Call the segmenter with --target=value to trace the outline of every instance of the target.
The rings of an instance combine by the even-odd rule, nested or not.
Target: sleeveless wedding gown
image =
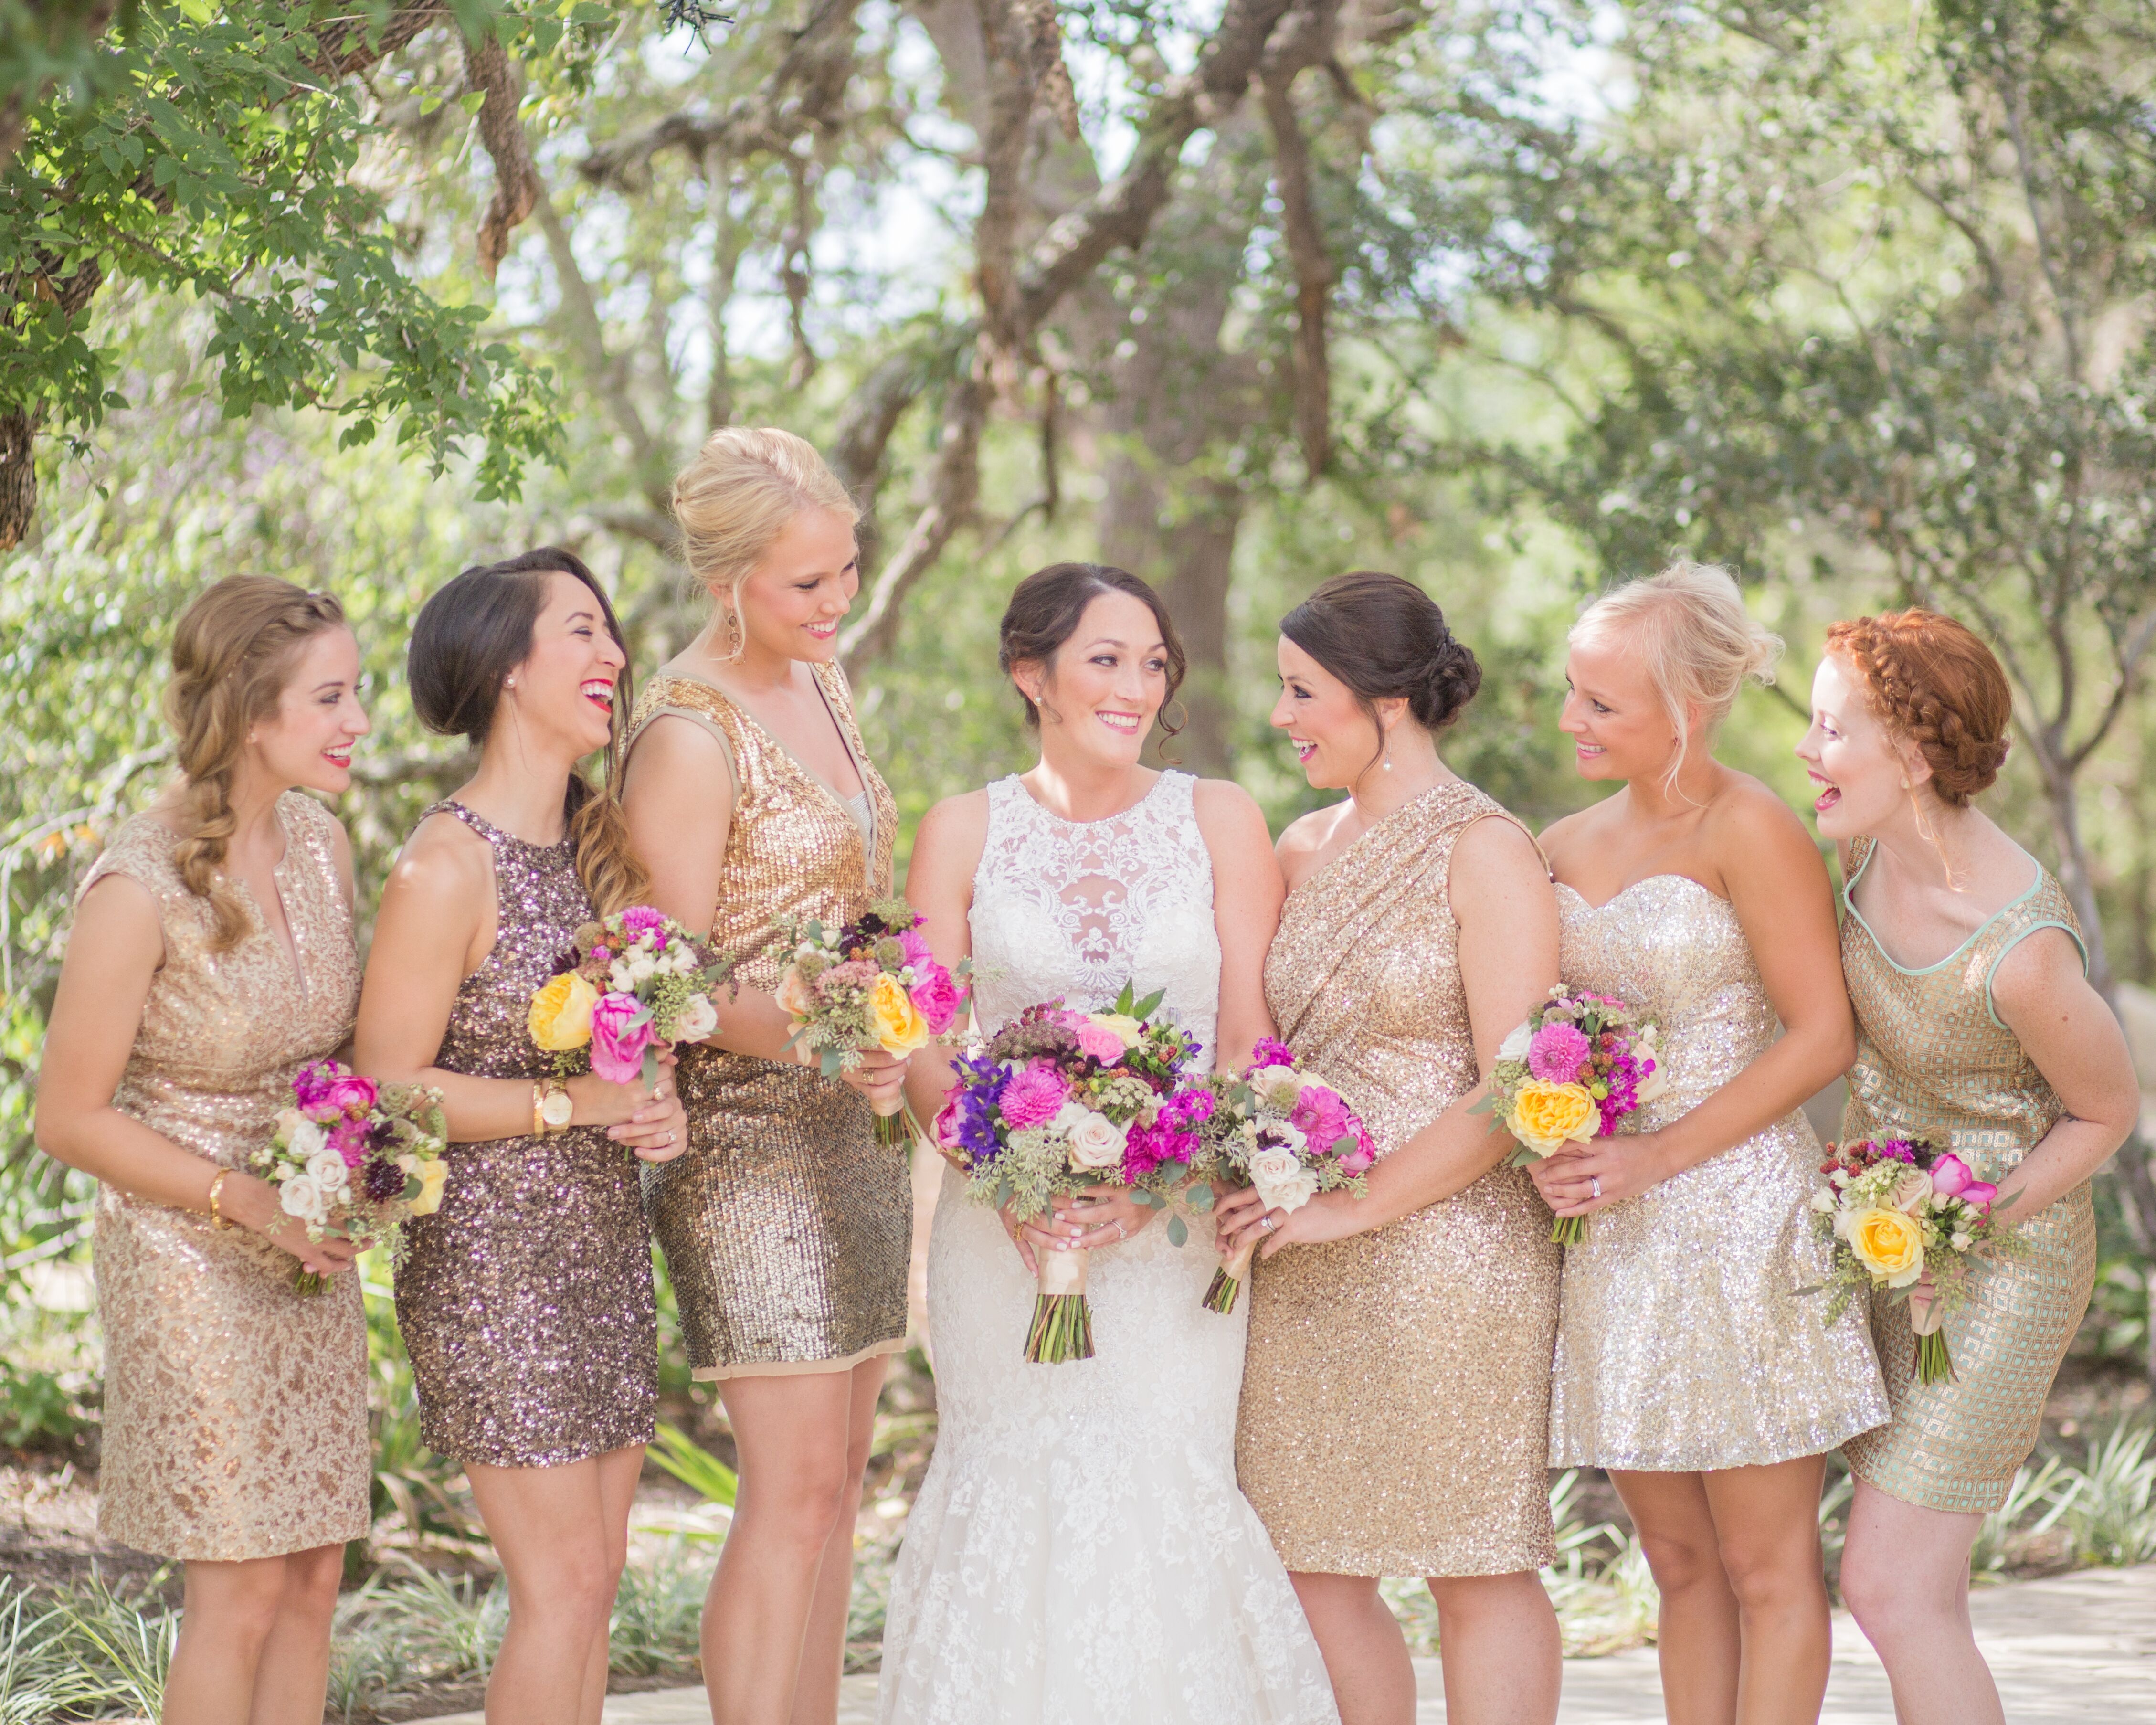
[[[1217,1262],[1204,1216],[1180,1249],[1158,1219],[1127,1244],[1092,1252],[1087,1280],[1096,1357],[1065,1364],[1027,1364],[1022,1358],[1036,1288],[993,1211],[965,1200],[958,1175],[946,1170],[929,1249],[928,1301],[939,1412],[938,1441],[897,1562],[885,1639],[879,1719],[885,1725],[1312,1725],[1337,1719],[1321,1657],[1285,1572],[1235,1478],[1234,1445],[1248,1309],[1224,1318],[1201,1304]],[[988,1035],[1027,1006],[1059,996],[1075,1009],[1101,1009],[1131,981],[1140,995],[1164,988],[1164,1009],[1212,1055],[1220,977],[1209,859],[1194,820],[1192,778],[1168,772],[1133,809],[1103,822],[1066,823],[1042,809],[1014,777],[989,786],[990,824],[971,910],[976,1029]]]

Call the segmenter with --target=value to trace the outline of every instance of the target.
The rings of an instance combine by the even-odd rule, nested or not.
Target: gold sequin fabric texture
[[[1796,1291],[1825,1279],[1830,1255],[1813,1234],[1808,1206],[1824,1153],[1805,1117],[1794,1111],[1755,1136],[1589,1218],[1586,1242],[1565,1252],[1563,1308],[1553,1381],[1551,1464],[1685,1472],[1768,1464],[1827,1451],[1887,1417],[1884,1387],[1861,1315],[1852,1308],[1827,1327],[1824,1298]],[[1658,875],[1635,883],[1599,907],[1560,884],[1561,974],[1568,984],[1619,998],[1658,1026],[1669,1088],[1625,1124],[1625,1132],[1660,1128],[1681,1117],[1739,1074],[1779,1034],[1779,1024],[1734,907],[1703,886],[1680,875]]]
[[[649,1241],[634,1155],[594,1127],[557,1134],[450,1144],[449,1177],[439,1210],[410,1224],[396,1278],[397,1312],[418,1387],[423,1439],[431,1449],[470,1464],[525,1467],[560,1466],[649,1440],[656,1412],[656,1321]],[[495,943],[479,968],[460,983],[435,1064],[445,1070],[497,1079],[538,1080],[554,1070],[528,1030],[530,996],[572,956],[573,932],[593,916],[568,841],[545,848],[516,839],[457,803],[436,805],[486,840],[492,852],[497,909]]]
[[[903,1345],[911,1230],[911,1179],[903,1152],[876,1142],[871,1111],[855,1088],[808,1068],[701,1046],[683,1050],[677,1076],[689,1122],[689,1147],[681,1157],[646,1172],[645,1200],[672,1279],[692,1372],[699,1378],[839,1368]],[[737,973],[744,986],[774,988],[782,958],[763,952],[783,916],[844,923],[891,887],[896,804],[865,754],[841,672],[819,665],[814,674],[872,803],[871,839],[841,799],[723,692],[701,680],[668,675],[654,680],[640,698],[629,734],[631,747],[654,717],[673,713],[717,735],[731,761],[736,794],[709,946],[729,957],[757,952]]]
[[[305,1550],[363,1537],[370,1526],[366,1327],[356,1277],[343,1274],[321,1296],[304,1298],[293,1289],[294,1258],[246,1229],[214,1230],[210,1216],[136,1199],[101,1184],[96,1201],[94,1255],[105,1377],[99,1518],[103,1536],[137,1549],[187,1561],[239,1561]],[[360,977],[352,918],[336,874],[334,817],[308,797],[290,792],[276,805],[287,845],[275,876],[300,969],[260,920],[233,950],[212,951],[213,911],[187,891],[172,861],[173,832],[146,814],[122,824],[85,882],[121,875],[144,886],[156,905],[166,946],[114,1103],[117,1109],[208,1162],[237,1169],[269,1138],[299,1066],[336,1051],[354,1022]]]
[[[1554,1558],[1545,1466],[1550,1365],[1558,1306],[1558,1257],[1545,1209],[1523,1171],[1500,1166],[1454,1196],[1389,1225],[1335,1243],[1291,1246],[1255,1266],[1237,1446],[1238,1477],[1290,1570],[1373,1576],[1491,1575],[1537,1568]],[[1264,972],[1268,1001],[1283,1039],[1360,1114],[1384,1154],[1435,1120],[1478,1080],[1447,889],[1455,839],[1477,819],[1512,818],[1471,784],[1441,784],[1387,817],[1290,893]]]
[[[1892,1405],[1892,1422],[1847,1445],[1852,1473],[1892,1497],[1949,1513],[1985,1513],[1999,1507],[2038,1438],[2044,1405],[2065,1353],[2090,1303],[2097,1248],[2089,1184],[2084,1183],[2025,1220],[2007,1209],[2000,1219],[2024,1245],[2020,1255],[1976,1266],[1966,1305],[1944,1319],[1954,1380],[1922,1386],[1913,1377],[1914,1344],[1905,1306],[1876,1298],[1871,1315]],[[1993,1009],[1989,985],[1999,962],[2021,940],[2041,927],[2060,927],[2081,942],[2071,906],[2058,883],[2031,860],[2035,884],[1948,958],[1921,970],[1906,970],[1888,959],[1853,906],[1844,915],[1841,956],[1860,1032],[1843,1131],[1845,1139],[1922,1136],[1948,1143],[1985,1181],[1998,1183],[2056,1123],[2062,1108],[2055,1093]],[[1851,855],[1851,892],[1870,857],[1871,841],[1861,839]]]

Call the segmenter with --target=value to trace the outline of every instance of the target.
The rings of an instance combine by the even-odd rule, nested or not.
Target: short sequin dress
[[[1813,1234],[1808,1208],[1824,1153],[1804,1115],[1794,1111],[1755,1136],[1589,1218],[1585,1243],[1567,1250],[1553,1394],[1551,1464],[1649,1471],[1702,1471],[1779,1462],[1829,1451],[1887,1417],[1884,1389],[1861,1316],[1852,1308],[1827,1327],[1823,1297],[1796,1291],[1825,1280],[1830,1255]],[[1628,1130],[1652,1130],[1675,1122],[1736,1076],[1774,1040],[1780,1028],[1735,909],[1728,901],[1687,876],[1662,873],[1634,883],[1599,906],[1560,883],[1561,976],[1573,986],[1619,998],[1658,1026],[1669,1088],[1628,1122]]]
[[[839,1370],[904,1346],[911,1231],[911,1182],[905,1152],[876,1142],[874,1116],[857,1089],[790,1060],[770,1061],[703,1045],[682,1050],[676,1078],[689,1120],[689,1147],[679,1158],[647,1170],[644,1197],[670,1270],[693,1374],[701,1378]],[[709,681],[675,673],[655,677],[640,696],[628,737],[630,748],[654,718],[675,715],[717,738],[729,762],[735,798],[708,946],[719,955],[750,957],[735,973],[742,986],[770,991],[780,978],[780,957],[763,951],[784,916],[843,923],[891,889],[896,804],[865,754],[841,671],[818,665],[814,675],[870,801],[860,812],[802,765],[741,706]]]
[[[1293,1245],[1255,1265],[1237,1450],[1239,1479],[1290,1570],[1372,1576],[1463,1576],[1533,1570],[1553,1559],[1545,1457],[1559,1269],[1548,1213],[1525,1172],[1501,1165],[1454,1195],[1389,1225],[1334,1243]],[[1479,819],[1513,818],[1477,788],[1456,780],[1435,787],[1383,819],[1289,893],[1264,973],[1267,999],[1281,1036],[1317,1075],[1336,1085],[1387,1154],[1439,1117],[1479,1079],[1448,894],[1451,853],[1460,834]]]
[[[1975,1268],[1967,1304],[1943,1322],[1955,1377],[1928,1386],[1914,1381],[1914,1345],[1905,1305],[1877,1300],[1870,1314],[1892,1406],[1892,1420],[1847,1445],[1853,1475],[1891,1496],[1933,1510],[1977,1515],[1998,1508],[2037,1440],[2046,1399],[2089,1303],[2095,1274],[2096,1240],[2089,1183],[2084,1182],[2033,1216],[2000,1213],[2025,1249],[2017,1255]],[[1852,846],[1841,952],[1860,1034],[1843,1129],[1845,1138],[1921,1136],[1947,1143],[1986,1182],[1999,1183],[2056,1124],[2063,1110],[2057,1096],[1992,1007],[1991,981],[2001,960],[2021,941],[2041,928],[2061,928],[2082,946],[2076,922],[2061,887],[2032,859],[2033,884],[1947,958],[1918,970],[1906,969],[1887,957],[1852,901],[1873,845],[1861,839]]]
[[[509,1467],[557,1466],[649,1441],[656,1413],[656,1320],[649,1243],[634,1153],[591,1126],[547,1136],[449,1144],[449,1173],[439,1210],[409,1224],[395,1282],[398,1317],[417,1382],[423,1440],[435,1451],[470,1464]],[[573,843],[536,846],[502,830],[459,803],[435,805],[485,839],[492,851],[497,904],[495,944],[460,985],[434,1065],[469,1076],[537,1081],[554,1070],[528,1030],[530,997],[553,973],[593,910],[576,870]]]
[[[215,1229],[210,1216],[141,1200],[100,1184],[95,1219],[94,1263],[105,1360],[99,1522],[102,1535],[131,1548],[185,1561],[238,1562],[338,1544],[365,1536],[370,1526],[366,1329],[357,1277],[341,1274],[318,1296],[295,1292],[295,1258],[246,1229]],[[119,827],[84,884],[120,875],[141,884],[156,905],[165,944],[114,1106],[204,1161],[238,1169],[268,1140],[300,1066],[334,1054],[352,1030],[361,981],[352,912],[337,874],[335,818],[307,796],[288,792],[275,807],[287,843],[275,879],[299,964],[259,919],[234,948],[213,952],[213,910],[187,890],[174,863],[175,834],[151,814]]]

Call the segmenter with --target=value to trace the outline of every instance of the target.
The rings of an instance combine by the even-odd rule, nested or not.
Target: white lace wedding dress
[[[1091,1253],[1087,1289],[1096,1356],[1084,1362],[1028,1365],[1022,1358],[1036,1289],[993,1213],[965,1200],[957,1175],[947,1170],[929,1246],[928,1301],[940,1420],[935,1455],[906,1527],[887,1615],[878,1720],[884,1725],[1311,1725],[1337,1719],[1321,1657],[1286,1574],[1235,1478],[1234,1441],[1248,1309],[1224,1318],[1201,1306],[1217,1261],[1204,1217],[1179,1250],[1158,1219],[1127,1245]],[[1075,1008],[1101,1009],[1131,980],[1141,994],[1165,988],[1165,1008],[1212,1053],[1220,970],[1209,859],[1194,820],[1192,778],[1170,772],[1132,810],[1104,822],[1066,823],[1043,809],[1014,777],[989,786],[990,824],[971,911],[977,1029],[989,1034],[1027,1006],[1059,995]]]

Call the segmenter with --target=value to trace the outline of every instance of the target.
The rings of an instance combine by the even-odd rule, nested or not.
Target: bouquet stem
[[[925,1136],[908,1102],[901,1096],[894,1100],[888,1107],[873,1103],[875,1141],[885,1147],[901,1147],[909,1145],[914,1137]]]
[[[311,1298],[317,1297],[326,1292],[330,1285],[330,1279],[326,1276],[310,1271],[302,1266],[295,1267],[293,1276],[293,1285],[295,1293],[303,1297]]]
[[[1556,1219],[1550,1236],[1553,1242],[1562,1246],[1576,1246],[1584,1244],[1587,1235],[1588,1219],[1583,1216]]]
[[[1954,1381],[1955,1376],[1943,1328],[1946,1303],[1939,1298],[1928,1273],[1912,1289],[1907,1306],[1915,1341],[1913,1366],[1918,1383],[1924,1384]]]
[[[1055,1363],[1094,1358],[1090,1310],[1085,1295],[1088,1252],[1081,1250],[1038,1254],[1038,1290],[1035,1309],[1028,1336],[1024,1358],[1029,1363]]]
[[[1923,1384],[1956,1381],[1947,1341],[1943,1331],[1917,1337],[1914,1352],[1914,1368],[1917,1381]]]
[[[1204,1308],[1222,1315],[1230,1315],[1235,1309],[1244,1282],[1248,1279],[1255,1249],[1255,1245],[1243,1246],[1232,1258],[1225,1261],[1219,1267],[1202,1301]]]

